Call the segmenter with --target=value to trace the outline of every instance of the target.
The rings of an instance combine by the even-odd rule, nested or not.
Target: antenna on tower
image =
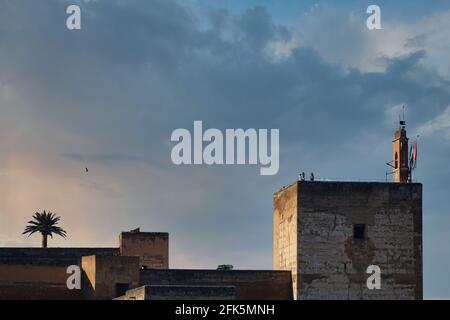
[[[399,121],[400,127],[401,129],[405,129],[406,124],[405,115],[405,105],[403,105],[402,108],[402,112],[403,113],[399,114]]]

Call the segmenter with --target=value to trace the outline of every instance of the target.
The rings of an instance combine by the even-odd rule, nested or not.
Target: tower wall
[[[140,259],[140,266],[144,266],[148,268],[168,269],[169,265],[169,234],[162,232],[122,232],[119,237],[120,253],[123,256],[138,256]]]
[[[282,238],[275,232],[274,243],[283,243],[274,247],[274,269],[291,269],[297,275],[294,290],[297,299],[422,299],[422,184],[416,184],[344,182],[313,182],[303,181],[281,190],[275,194],[274,228],[279,228],[279,220],[286,220],[289,205],[292,201],[296,201],[295,220],[297,221],[296,238]],[[378,265],[381,269],[381,289],[369,290],[365,284],[370,275],[365,272],[369,265]],[[296,258],[289,257],[289,263],[282,263],[279,247],[291,247],[297,245]],[[364,226],[364,239],[355,238],[355,226]]]
[[[273,251],[273,268],[276,270],[291,270],[293,288],[297,288],[297,216],[298,202],[297,204],[298,185],[294,184],[282,190],[274,195],[274,226],[273,230],[274,236]],[[294,299],[297,299],[297,291],[293,290]]]

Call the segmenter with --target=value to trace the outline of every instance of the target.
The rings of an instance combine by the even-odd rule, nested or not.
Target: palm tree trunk
[[[42,248],[47,248],[47,239],[48,235],[46,234],[42,234]]]

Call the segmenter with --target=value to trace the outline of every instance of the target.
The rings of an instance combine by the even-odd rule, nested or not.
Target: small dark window
[[[355,224],[353,230],[353,235],[355,240],[363,240],[365,239],[366,225],[364,224]]]
[[[129,289],[129,284],[127,283],[116,283],[116,297],[117,297],[125,295],[126,291],[130,290]]]

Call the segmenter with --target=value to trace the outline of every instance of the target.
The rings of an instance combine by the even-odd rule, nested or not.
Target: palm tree
[[[42,213],[36,212],[33,216],[33,220],[29,221],[27,227],[26,225],[25,231],[21,234],[29,234],[29,236],[36,232],[40,232],[42,235],[42,247],[47,249],[47,239],[49,235],[52,239],[54,234],[56,234],[66,238],[66,231],[57,225],[61,217],[57,217],[54,213],[43,211]]]

